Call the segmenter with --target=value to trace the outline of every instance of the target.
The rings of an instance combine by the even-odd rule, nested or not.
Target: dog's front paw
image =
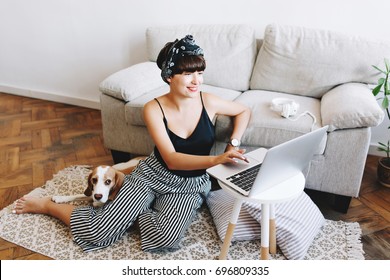
[[[66,196],[54,196],[50,199],[54,202],[57,203],[63,203],[68,202],[68,200]]]

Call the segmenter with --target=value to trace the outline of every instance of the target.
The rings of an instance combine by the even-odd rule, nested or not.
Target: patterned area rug
[[[108,248],[88,253],[84,253],[78,246],[73,243],[69,228],[55,219],[48,216],[27,214],[19,215],[11,213],[12,205],[9,206],[0,211],[0,237],[11,242],[54,259],[93,259],[97,260],[102,259],[114,260],[119,259],[127,260],[132,259],[136,260],[151,259],[199,260],[216,259],[220,252],[221,242],[218,237],[212,218],[206,206],[202,207],[182,241],[179,249],[150,253],[142,252],[139,231],[131,230],[119,241]],[[361,231],[359,224],[327,220],[325,224],[309,249],[305,259],[337,260],[356,259],[364,259],[362,245],[360,241]],[[83,192],[85,187],[90,170],[88,166],[72,166],[61,171],[43,186],[34,190],[29,194],[37,196],[66,195]],[[230,248],[228,258],[238,260],[255,260],[259,258],[260,239],[252,241],[241,241],[233,242]],[[286,259],[280,252],[270,257],[274,259]]]

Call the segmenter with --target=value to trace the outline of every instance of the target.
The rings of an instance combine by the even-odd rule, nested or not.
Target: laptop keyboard
[[[261,164],[260,164],[235,174],[226,178],[228,180],[239,187],[246,191],[248,191],[252,188],[253,184],[261,166]]]

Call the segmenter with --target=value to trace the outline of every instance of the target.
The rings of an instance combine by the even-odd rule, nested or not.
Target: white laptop
[[[246,196],[254,196],[298,174],[307,168],[317,149],[326,134],[328,126],[323,127],[293,139],[276,146],[269,149],[260,148],[243,155],[248,159],[249,163],[240,160],[234,164],[220,164],[206,170],[208,174],[240,193]]]

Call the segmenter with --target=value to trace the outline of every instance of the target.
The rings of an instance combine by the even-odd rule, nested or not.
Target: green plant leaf
[[[374,65],[372,65],[374,68],[384,74],[385,74],[387,73],[383,70]]]
[[[386,95],[383,99],[382,103],[382,107],[385,109],[389,107],[389,100],[387,96]]]
[[[378,142],[378,144],[384,147],[387,147],[387,145],[381,142]]]
[[[387,73],[389,73],[390,67],[389,61],[386,57],[384,60],[386,68]]]
[[[373,95],[376,96],[377,96],[380,91],[382,87],[382,84],[380,84],[376,86],[372,91]]]

